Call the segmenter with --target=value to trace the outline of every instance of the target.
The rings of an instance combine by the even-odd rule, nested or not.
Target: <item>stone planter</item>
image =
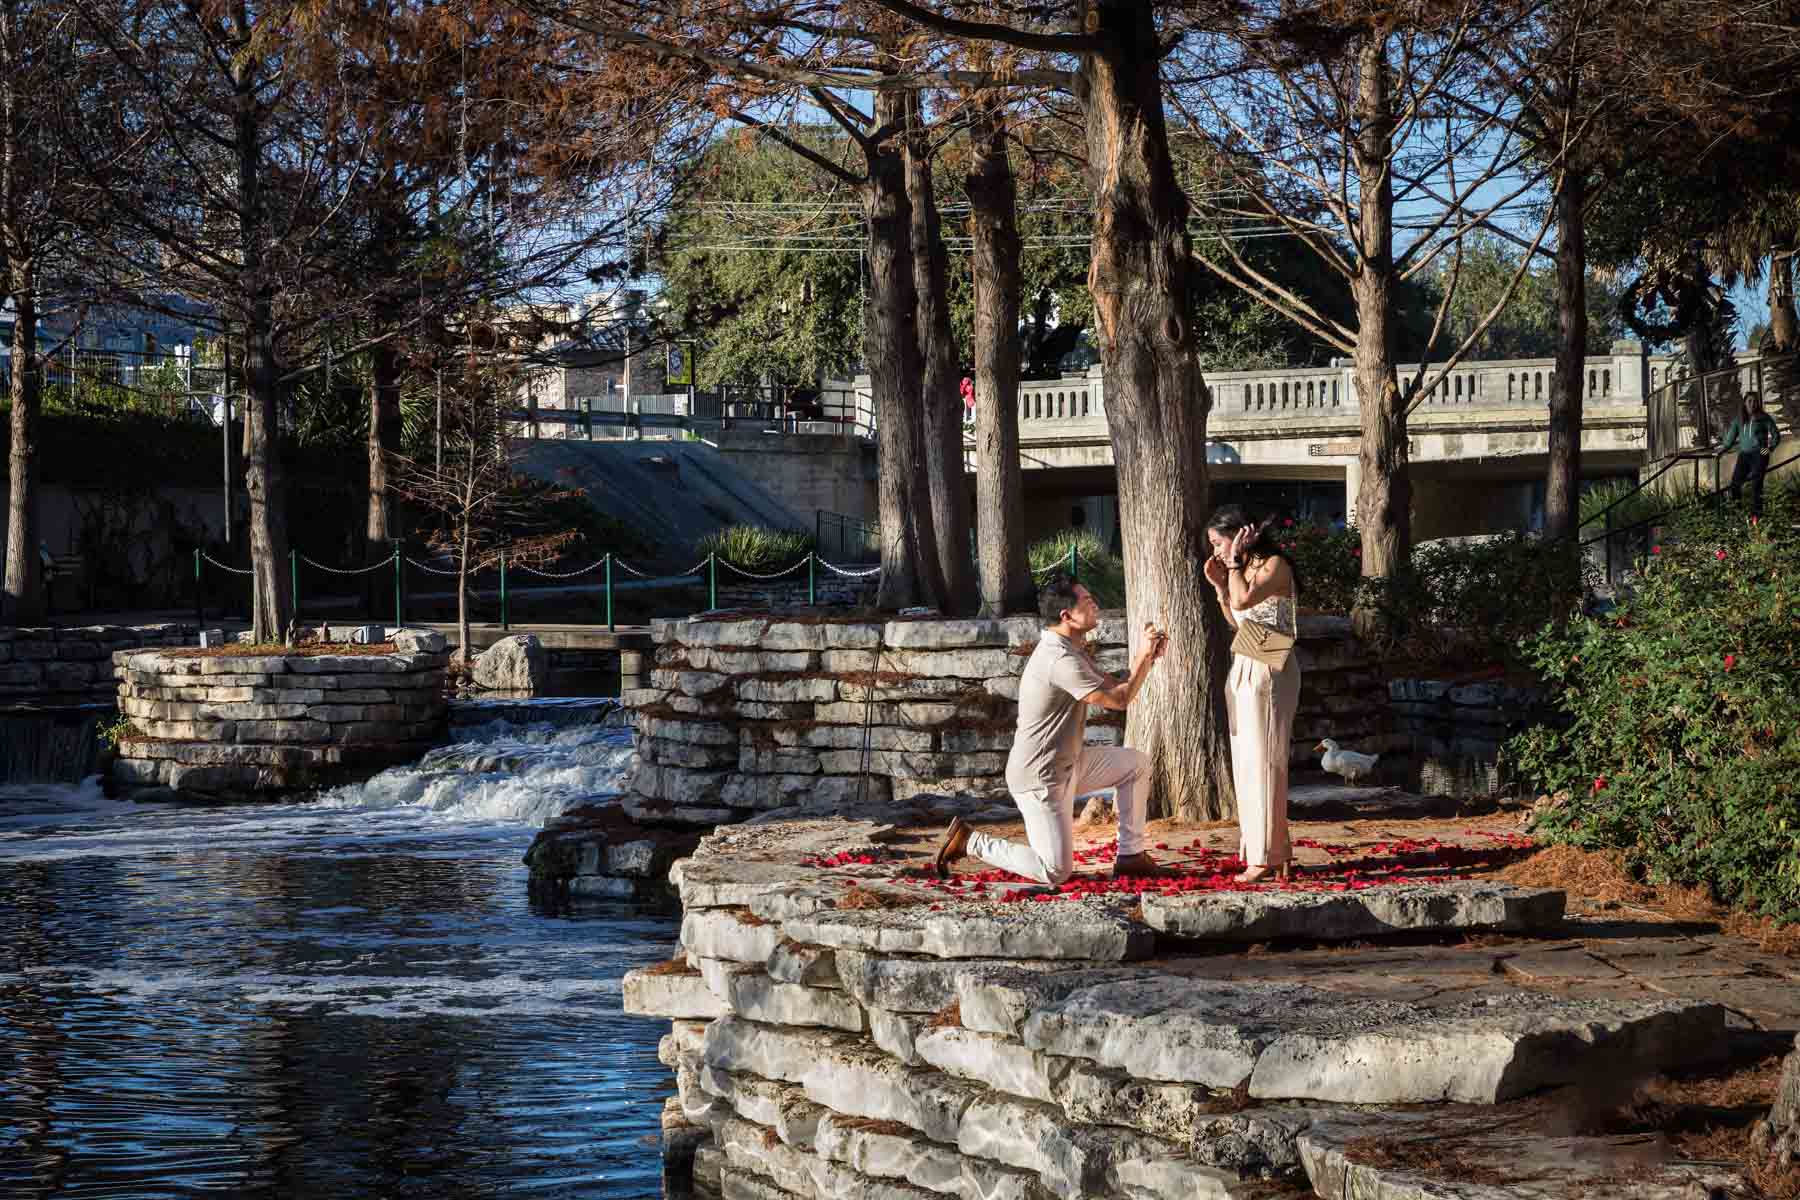
[[[201,656],[194,651],[122,652],[114,655],[120,711],[133,728],[120,742],[112,778],[127,789],[156,789],[138,798],[219,800],[265,798],[357,780],[387,766],[414,759],[443,734],[449,710],[443,686],[448,659],[442,635],[401,630],[393,653],[370,655]]]

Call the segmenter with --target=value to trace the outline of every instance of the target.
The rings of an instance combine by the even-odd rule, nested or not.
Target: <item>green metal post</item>
[[[707,561],[708,587],[708,594],[709,598],[708,607],[709,611],[717,609],[717,571],[716,554],[709,553]]]
[[[290,578],[292,602],[292,612],[297,620],[300,613],[301,605],[300,592],[298,580],[298,558],[297,549],[290,548]]]
[[[817,555],[809,552],[807,560],[807,568],[808,606],[816,606],[816,569]]]
[[[499,558],[500,625],[503,631],[509,630],[509,616],[507,582],[507,569],[505,552],[500,552]]]
[[[196,619],[197,627],[204,624],[202,582],[202,551],[197,546],[194,552],[194,594],[196,609]]]
[[[1070,577],[1072,581],[1078,581],[1078,559],[1077,546],[1072,543],[1069,552],[1069,567]]]
[[[614,629],[614,604],[612,560],[612,556],[609,552],[604,558],[605,576],[605,610],[607,627],[610,632]]]
[[[397,538],[393,557],[394,571],[394,594],[395,624],[397,628],[403,626],[403,559],[401,542]]]

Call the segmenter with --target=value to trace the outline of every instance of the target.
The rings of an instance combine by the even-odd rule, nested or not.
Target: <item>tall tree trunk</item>
[[[971,164],[965,183],[972,215],[973,348],[975,359],[976,487],[976,528],[982,616],[995,617],[1034,610],[1036,595],[1029,569],[1024,529],[1018,419],[1020,367],[1019,320],[1022,294],[1021,243],[1016,224],[1016,186],[1006,145],[1006,125],[997,97],[983,100],[971,132]]]
[[[1557,364],[1551,383],[1548,422],[1548,463],[1544,537],[1554,542],[1576,533],[1580,490],[1581,435],[1584,401],[1587,324],[1585,277],[1584,209],[1586,198],[1586,175],[1579,166],[1572,165],[1566,170],[1556,202],[1558,241],[1556,264],[1559,314]]]
[[[1361,533],[1362,575],[1366,578],[1390,578],[1409,568],[1411,539],[1406,401],[1398,386],[1395,343],[1397,282],[1393,264],[1392,107],[1384,36],[1378,33],[1367,35],[1359,49],[1358,139],[1353,151],[1359,184],[1358,273],[1351,283],[1358,324],[1354,364],[1361,424],[1360,465],[1361,479],[1355,518]],[[1374,613],[1364,608],[1356,614],[1359,628],[1367,632]]]
[[[32,261],[15,257],[7,263],[8,289],[14,304],[10,392],[9,502],[4,611],[0,615],[6,623],[23,625],[40,621],[46,612],[39,548],[37,512],[37,463],[35,451],[36,424],[40,399],[40,363],[36,345],[35,281]]]
[[[1169,630],[1169,648],[1128,713],[1127,741],[1151,759],[1151,814],[1218,820],[1234,813],[1223,688],[1227,658],[1222,619],[1199,569],[1210,552],[1205,530],[1209,495],[1204,433],[1211,400],[1198,367],[1188,312],[1191,243],[1185,227],[1190,207],[1175,178],[1162,106],[1158,41],[1150,0],[1130,0],[1096,7],[1103,48],[1086,56],[1077,89],[1083,101],[1095,216],[1089,282],[1106,381],[1105,405],[1117,472],[1132,650],[1148,621]]]
[[[867,147],[868,178],[863,190],[868,224],[869,285],[865,312],[865,351],[878,427],[878,501],[882,543],[882,570],[877,598],[878,608],[895,609],[922,604],[942,606],[946,590],[937,559],[935,525],[925,482],[922,421],[918,403],[921,366],[915,322],[916,294],[911,250],[910,207],[907,196],[904,163],[897,136]],[[888,91],[876,98],[876,125],[900,129],[902,100]]]
[[[293,608],[287,568],[284,480],[278,453],[279,388],[274,364],[272,287],[264,263],[265,220],[260,167],[261,137],[257,93],[260,67],[248,46],[233,72],[236,89],[235,134],[238,172],[240,293],[244,301],[246,420],[245,486],[250,502],[248,529],[253,583],[252,634],[258,644],[282,639]],[[248,25],[240,9],[240,28],[248,35]]]
[[[367,435],[368,473],[368,498],[365,562],[374,562],[392,553],[391,543],[397,532],[390,481],[390,458],[398,449],[401,427],[399,359],[390,344],[381,344],[371,350],[370,414]]]
[[[1800,319],[1796,313],[1793,285],[1793,257],[1778,246],[1770,264],[1769,287],[1770,328],[1764,347],[1765,355],[1777,357],[1765,370],[1765,387],[1775,396],[1773,405],[1765,396],[1765,406],[1781,412],[1783,426],[1790,431],[1800,428],[1800,364],[1794,357],[1800,350]],[[1791,247],[1794,243],[1794,236],[1791,230],[1781,243]]]
[[[965,479],[958,355],[950,321],[946,253],[933,188],[931,152],[920,94],[909,92],[906,102],[908,128],[905,144],[906,183],[911,213],[913,272],[917,296],[916,325],[922,363],[922,386],[919,394],[925,444],[926,471],[935,536],[935,552],[944,581],[943,610],[952,616],[973,613],[978,604],[970,554],[969,502]]]

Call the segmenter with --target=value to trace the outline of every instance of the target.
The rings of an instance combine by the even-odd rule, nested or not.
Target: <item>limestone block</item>
[[[845,806],[856,803],[860,795],[867,803],[886,804],[891,798],[891,791],[885,778],[877,776],[864,780],[856,775],[750,775],[736,774],[729,778],[721,792],[721,802],[734,808],[775,809],[804,803],[827,806]]]
[[[925,1060],[917,1053],[916,1038],[928,1028],[929,1019],[920,1015],[889,1012],[881,1009],[867,1009],[872,1039],[879,1048],[908,1066],[926,1066]]]
[[[985,649],[929,650],[888,650],[881,655],[881,670],[917,676],[979,680],[1016,674],[1022,669],[1022,659],[1005,649]],[[827,672],[839,674],[870,670],[869,654],[858,651],[826,651],[821,657],[820,667]]]
[[[967,694],[975,687],[971,682],[959,679],[915,678],[880,682],[874,685],[840,680],[836,683],[837,698],[842,702],[863,703],[872,699],[876,702],[899,702],[930,701]]]
[[[1014,729],[1010,726],[1002,730],[964,729],[947,729],[939,735],[940,749],[955,755],[979,756],[984,753],[996,752],[1001,764],[995,770],[1004,770],[1006,754],[1010,751],[1014,738]],[[976,770],[957,771],[958,774],[978,774],[983,772]]]
[[[1084,970],[1068,969],[1058,963],[1053,971],[1048,964],[1039,967],[1022,964],[994,964],[976,968],[961,965],[953,973],[954,997],[958,1004],[962,1024],[968,1029],[1020,1038],[1030,1013],[1084,988],[1100,986],[1114,980],[1141,977],[1141,973],[1110,968]]]
[[[637,890],[630,880],[608,876],[590,875],[571,878],[566,883],[568,895],[573,898],[600,900],[623,900],[636,898]]]
[[[797,702],[788,703],[749,701],[738,701],[733,710],[740,719],[754,721],[783,721],[810,720],[813,715],[813,705],[809,702],[805,703]]]
[[[725,909],[700,909],[684,914],[681,931],[681,943],[689,952],[707,957],[754,965],[760,968],[770,956],[781,937],[781,927],[741,912]]]
[[[724,1154],[714,1146],[708,1144],[697,1148],[694,1153],[692,1173],[695,1184],[708,1189],[710,1194],[723,1195],[723,1176]]]
[[[13,645],[13,657],[18,662],[34,661],[48,661],[56,659],[56,648],[53,642],[36,640],[18,640]]]
[[[547,685],[549,674],[549,657],[542,643],[534,634],[519,634],[501,638],[479,654],[473,664],[472,675],[475,686],[485,690],[499,690],[537,694]]]
[[[702,1062],[697,1065],[696,1075],[699,1086],[709,1094],[725,1101],[738,1116],[764,1126],[775,1127],[783,1095],[789,1093],[804,1096],[797,1086],[768,1080],[749,1074],[724,1071]]]
[[[818,651],[828,647],[827,626],[815,623],[774,621],[767,624],[757,645],[764,650],[787,651]]]
[[[817,1026],[857,1033],[868,1029],[862,1008],[840,991],[776,982],[761,972],[735,972],[726,979],[731,1011],[749,1019],[782,1026]]]
[[[1015,1041],[997,1035],[973,1031],[955,1026],[928,1028],[915,1039],[916,1054],[932,1067],[1008,1094],[1049,1103],[1056,1103],[1058,1091],[1072,1060],[1034,1052]]]
[[[1265,1193],[1266,1189],[1243,1183],[1235,1174],[1197,1163],[1181,1155],[1178,1149],[1166,1148],[1140,1138],[1136,1142],[1114,1148],[1110,1176],[1118,1189],[1129,1196],[1154,1200],[1247,1200]]]
[[[114,779],[123,783],[135,785],[151,785],[164,782],[165,761],[157,759],[146,759],[121,756],[114,761],[111,773]]]
[[[1201,1083],[1213,1087],[1232,1087],[1252,1074],[1260,1054],[1279,1036],[1272,1010],[1283,1005],[1298,1013],[1317,1012],[1328,1005],[1326,994],[1290,985],[1242,986],[1145,973],[1141,976],[1079,989],[1034,1011],[1024,1024],[1023,1039],[1026,1046],[1056,1054],[1085,1058],[1137,1078]]]
[[[604,870],[606,874],[630,878],[657,879],[665,876],[669,864],[680,852],[680,846],[646,838],[608,843],[603,851]]]
[[[696,670],[721,672],[732,675],[742,675],[763,673],[802,672],[817,670],[819,655],[809,651],[726,650],[698,647],[688,650],[688,663]]]
[[[62,642],[57,645],[55,656],[58,660],[87,663],[98,663],[108,660],[110,656],[107,650],[97,643],[85,642]]]
[[[1185,897],[1145,896],[1143,906],[1144,922],[1165,933],[1216,940],[1259,941],[1295,937],[1347,940],[1410,930],[1494,929],[1517,932],[1558,927],[1563,918],[1565,895],[1560,891],[1522,888],[1479,881],[1424,885],[1381,886],[1345,893],[1216,893]]]
[[[663,702],[666,692],[656,688],[631,688],[620,691],[620,704],[626,709],[636,709],[648,707]]]
[[[737,679],[730,683],[740,701],[771,703],[805,703],[830,702],[837,697],[837,684],[830,679],[816,678],[765,679],[750,677]]]
[[[804,728],[778,728],[767,732],[778,745],[821,749],[861,749],[865,732],[860,726],[838,725],[817,725]],[[867,730],[869,747],[873,750],[929,751],[933,749],[934,734],[929,731],[897,728],[872,724]]]
[[[55,661],[45,663],[43,667],[43,680],[47,689],[64,691],[81,690],[100,677],[96,665],[88,662]]]
[[[781,982],[806,986],[839,989],[842,985],[836,963],[836,952],[822,947],[807,945],[784,939],[777,944],[767,960],[766,968],[771,979]]]
[[[815,1137],[815,1153],[823,1160],[844,1164],[865,1175],[906,1180],[931,1192],[960,1196],[961,1172],[957,1150],[910,1134],[874,1128],[828,1114],[818,1124]]]
[[[695,745],[729,746],[734,747],[740,742],[737,732],[729,726],[718,722],[677,720],[644,716],[639,719],[638,730],[647,736],[667,739]]]
[[[213,686],[200,689],[176,689],[183,692],[192,691],[198,693],[191,698],[217,704],[249,703],[258,704],[277,704],[298,703],[288,696],[285,689],[251,687],[247,686]],[[184,695],[170,698],[190,699]]]
[[[672,804],[661,801],[646,801],[628,794],[621,802],[621,808],[627,817],[644,825],[686,828],[709,828],[734,821],[741,816],[741,811],[728,808]]]
[[[957,704],[930,702],[875,704],[871,713],[865,704],[839,703],[819,703],[815,710],[815,720],[825,724],[863,725],[866,719],[868,724],[913,728],[938,726],[955,718],[958,711]]]
[[[653,681],[660,687],[671,689],[691,698],[708,698],[729,694],[731,680],[727,675],[713,671],[682,670],[678,671],[658,671],[653,674]]]
[[[960,1162],[963,1200],[1053,1200],[1053,1196],[1040,1182],[1035,1172],[1019,1170],[978,1158],[961,1155]]]
[[[783,1088],[776,1114],[775,1127],[782,1141],[799,1149],[810,1150],[814,1148],[818,1125],[830,1111],[807,1099],[802,1089],[795,1087]]]
[[[735,860],[710,857],[690,857],[677,862],[670,870],[669,881],[678,891],[683,907],[688,910],[744,906],[761,896],[786,892],[795,888],[796,871],[791,864]]]
[[[739,771],[746,774],[817,774],[821,769],[821,754],[817,751],[795,748],[760,748],[744,744],[738,751],[736,763]]]
[[[789,921],[788,932],[793,938],[845,950],[924,954],[941,958],[1013,958],[1127,961],[1148,956],[1153,946],[1154,932],[1126,917],[1123,904],[1011,905],[1003,912],[990,905],[947,902],[939,912],[924,906],[890,910],[854,910],[816,913]]]
[[[1191,1131],[1191,1151],[1198,1161],[1245,1177],[1273,1178],[1290,1175],[1301,1167],[1297,1139],[1314,1122],[1314,1111],[1300,1108],[1273,1107],[1202,1116]],[[1171,1129],[1170,1136],[1180,1136],[1180,1131]]]
[[[40,666],[28,663],[0,663],[0,685],[4,685],[24,687],[37,685],[41,679],[42,671]]]
[[[199,673],[203,675],[232,675],[255,674],[274,676],[288,673],[293,664],[317,662],[317,659],[288,659],[272,656],[256,656],[252,657],[220,657],[199,659],[200,667]]]
[[[825,632],[825,648],[842,650],[875,648],[882,639],[883,625],[875,623],[842,623],[835,622],[822,626]]]
[[[994,753],[954,754],[870,750],[867,768],[876,773],[890,776],[936,780],[948,776],[967,776],[1002,773],[1007,755]],[[861,750],[824,751],[820,756],[821,767],[827,772],[848,774],[862,770]]]
[[[692,619],[674,629],[674,639],[689,647],[710,647],[725,646],[754,648],[761,644],[763,633],[770,623],[765,619],[727,620]]]
[[[407,628],[403,628],[395,631],[392,641],[397,651],[403,653],[422,653],[431,654],[442,653],[447,650],[447,641],[444,635],[436,631]]]
[[[840,1114],[901,1122],[934,1141],[955,1144],[961,1124],[971,1104],[985,1092],[977,1085],[934,1071],[907,1067],[884,1053],[864,1045],[851,1047],[840,1045],[821,1048],[813,1067],[807,1071],[803,1083],[808,1098]]]
[[[963,1154],[996,1160],[1010,1166],[1036,1172],[1051,1191],[1064,1196],[1106,1194],[1114,1146],[1123,1135],[1118,1131],[1071,1127],[1061,1110],[1050,1105],[984,1093],[968,1107],[958,1128],[957,1147]]]
[[[287,721],[311,717],[315,720],[327,719],[317,715],[316,709],[303,704],[281,703],[209,703],[200,705],[184,706],[200,719],[231,720],[251,722]]]
[[[817,1194],[821,1197],[846,1197],[855,1200],[936,1200],[937,1193],[899,1180],[866,1175],[844,1164],[815,1156],[807,1161]]]
[[[859,1048],[863,1039],[829,1031],[788,1029],[760,1025],[733,1015],[710,1022],[705,1031],[701,1055],[706,1065],[735,1074],[746,1073],[781,1082],[804,1084],[809,1071],[814,1071],[822,1060],[855,1059],[856,1055],[887,1062],[878,1052]],[[814,1094],[810,1088],[806,1090],[808,1099],[843,1112],[852,1112]]]
[[[922,621],[890,621],[885,626],[884,639],[887,646],[897,649],[915,649],[938,650],[972,647],[1006,647],[1012,644],[1011,629],[1006,621],[989,619],[954,619]]]
[[[1053,1097],[1071,1120],[1084,1124],[1122,1126],[1187,1143],[1218,1106],[1214,1091],[1200,1085],[1135,1079],[1124,1073],[1100,1068],[1078,1060],[1061,1060],[1072,1064],[1057,1083]]]
[[[731,746],[696,744],[669,738],[652,737],[642,739],[639,751],[647,760],[695,770],[711,770],[723,768],[737,768],[739,764],[739,752]]]
[[[816,1194],[808,1164],[813,1156],[785,1145],[776,1137],[767,1136],[773,1132],[768,1127],[738,1118],[727,1118],[715,1126],[715,1141],[724,1152],[730,1166],[764,1175],[784,1190],[799,1196],[812,1196]]]
[[[1343,1103],[1404,1103],[1450,1101],[1491,1105],[1545,1088],[1599,1077],[1640,1078],[1703,1064],[1718,1057],[1724,1040],[1724,1009],[1712,1004],[1565,999],[1531,994],[1515,994],[1483,1002],[1418,1013],[1406,1021],[1298,1031],[1283,1036],[1263,1052],[1250,1079],[1250,1095],[1260,1099],[1315,1099]]]

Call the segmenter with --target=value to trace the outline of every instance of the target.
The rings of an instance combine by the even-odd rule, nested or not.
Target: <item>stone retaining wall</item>
[[[878,821],[763,821],[716,832],[672,872],[685,909],[678,960],[624,978],[626,1011],[673,1020],[660,1052],[679,1088],[663,1115],[667,1193],[782,1200],[1043,1200],[1047,1197],[1164,1200],[1314,1194],[1381,1200],[1460,1194],[1461,1144],[1507,1126],[1486,1109],[1547,1088],[1638,1078],[1715,1059],[1726,1027],[1720,1005],[1662,996],[1574,997],[1492,985],[1464,988],[1454,958],[1439,960],[1438,986],[1385,995],[1375,979],[1335,979],[1328,960],[1295,977],[1257,977],[1273,958],[1232,951],[1279,936],[1354,939],[1401,932],[1553,932],[1562,924],[1563,894],[1478,882],[1311,891],[1093,897],[1018,904],[900,881],[885,843],[908,835]],[[1695,1172],[1646,1162],[1627,1189],[1583,1191],[1589,1164],[1611,1162],[1626,1139],[1564,1138],[1531,1194],[1678,1200]],[[1438,1138],[1447,1180],[1346,1162],[1346,1151],[1400,1137]],[[871,865],[822,869],[821,858],[846,851]]]
[[[114,654],[120,712],[132,725],[120,742],[113,778],[130,787],[165,787],[178,793],[238,797],[326,786],[417,756],[443,733],[449,711],[443,682],[449,658],[441,635],[407,630],[398,634],[395,653],[375,655],[193,656],[124,651]]]
[[[1004,766],[1016,723],[1018,678],[1042,628],[1037,619],[864,621],[818,617],[803,610],[795,614],[705,616],[655,622],[656,664],[648,686],[623,697],[638,712],[637,752],[627,808],[637,820],[710,826],[805,802],[811,806],[908,798],[921,793],[1005,797]],[[1317,763],[1312,748],[1325,735],[1379,749],[1387,729],[1384,685],[1342,619],[1302,618],[1299,653],[1304,675],[1291,760]],[[1100,666],[1121,673],[1128,666],[1124,618],[1110,613],[1095,634]],[[1089,719],[1089,741],[1116,745],[1123,736],[1123,715],[1093,713]],[[862,773],[866,737],[869,775]]]
[[[804,577],[770,581],[727,580],[731,575],[729,569],[721,567],[717,600],[720,609],[759,609],[800,608],[808,604],[808,589]],[[858,577],[842,577],[820,568],[815,578],[813,604],[820,607],[873,607],[878,588],[878,576]]]
[[[1498,756],[1507,737],[1525,725],[1556,720],[1556,713],[1543,689],[1518,687],[1495,682],[1458,683],[1435,679],[1399,678],[1388,682],[1388,697],[1394,732],[1412,754],[1420,772],[1419,788],[1427,793],[1463,796],[1496,793],[1503,788]]]
[[[193,625],[159,624],[144,626],[0,627],[0,703],[27,703],[57,705],[112,702],[116,689],[112,661],[117,652],[154,647],[193,645],[197,635]]]

